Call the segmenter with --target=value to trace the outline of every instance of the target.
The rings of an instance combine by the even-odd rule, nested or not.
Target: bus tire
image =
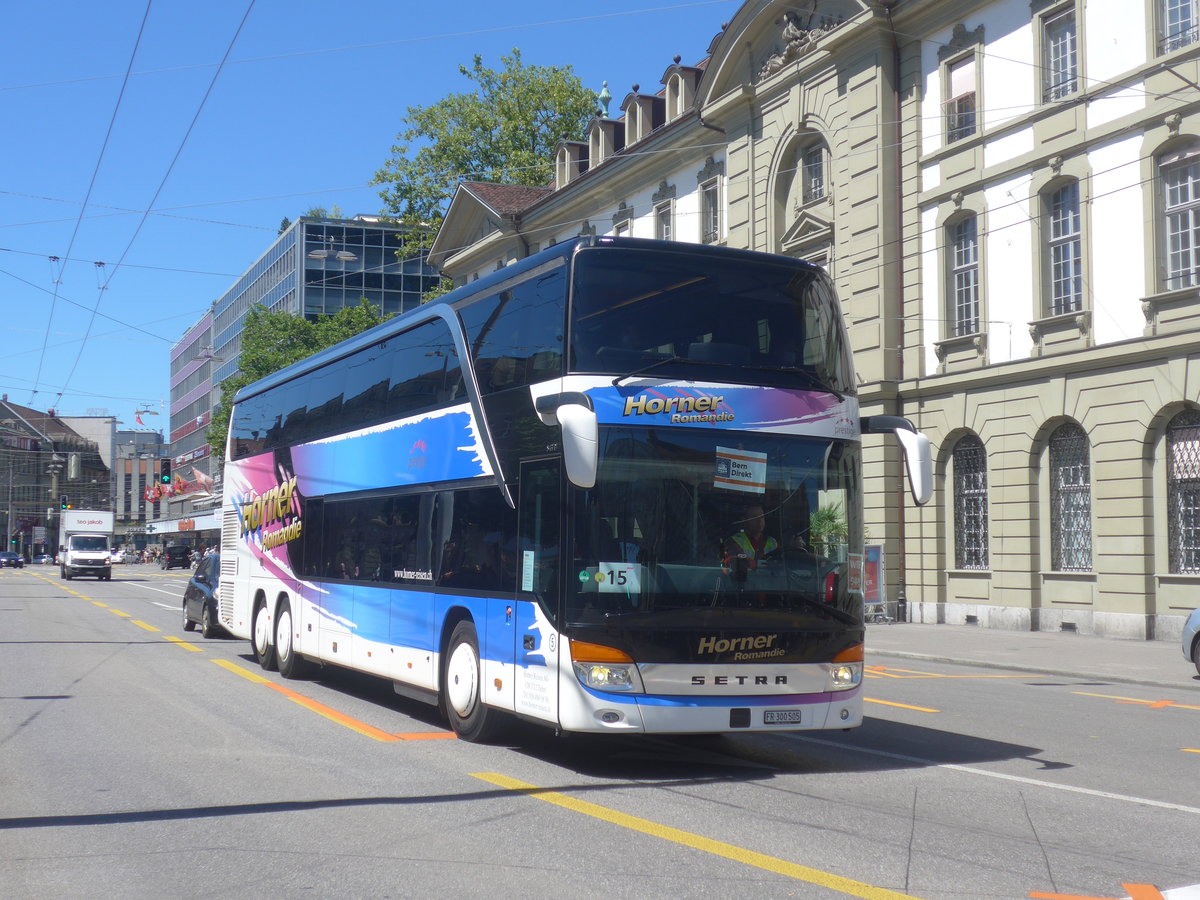
[[[289,600],[285,598],[280,600],[276,613],[274,649],[279,672],[284,678],[295,679],[306,677],[309,670],[309,663],[296,652],[293,640],[293,620]]]
[[[260,666],[265,670],[274,670],[277,666],[275,649],[270,639],[270,623],[266,603],[260,598],[256,603],[252,620],[251,642],[254,654]]]
[[[463,620],[456,625],[450,637],[444,666],[441,699],[444,712],[452,728],[459,738],[472,742],[483,742],[493,737],[499,732],[501,713],[488,707],[482,700],[482,674],[476,630],[471,620]]]

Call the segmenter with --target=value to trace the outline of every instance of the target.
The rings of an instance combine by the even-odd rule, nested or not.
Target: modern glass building
[[[212,379],[216,384],[238,371],[242,324],[249,309],[255,304],[316,318],[357,304],[363,296],[385,314],[401,313],[417,306],[423,294],[438,284],[438,273],[424,262],[424,255],[401,261],[396,256],[403,230],[383,224],[377,217],[361,216],[349,219],[303,217],[294,222],[214,305],[213,354],[219,361]]]
[[[169,452],[179,493],[171,495],[165,516],[185,516],[212,506],[220,491],[219,474],[211,464],[207,433],[213,410],[220,399],[219,383],[238,371],[244,318],[254,304],[315,318],[358,304],[363,297],[387,315],[413,309],[440,280],[436,270],[425,263],[424,254],[402,261],[396,257],[403,229],[385,225],[376,217],[360,216],[350,219],[302,217],[289,226],[248,270],[232,285],[171,349],[169,432]]]

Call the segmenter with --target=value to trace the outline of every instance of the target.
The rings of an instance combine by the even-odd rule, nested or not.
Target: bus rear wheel
[[[275,652],[278,669],[283,677],[291,679],[303,678],[308,674],[310,663],[297,653],[293,641],[293,620],[289,600],[284,599],[280,601],[276,616],[275,635]]]
[[[252,628],[251,639],[253,651],[260,666],[265,670],[274,670],[277,664],[275,650],[270,639],[271,626],[266,604],[264,600],[259,600],[256,604],[252,621]]]
[[[471,621],[461,621],[455,627],[450,638],[444,672],[441,696],[443,709],[453,730],[463,740],[474,742],[486,741],[496,736],[502,728],[501,713],[488,707],[482,699],[482,675],[476,630]]]

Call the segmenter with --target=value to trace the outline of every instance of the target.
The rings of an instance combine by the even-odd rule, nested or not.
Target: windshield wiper
[[[645,366],[614,378],[612,382],[612,386],[617,387],[623,381],[627,379],[644,373],[673,362],[689,362],[690,360],[677,356],[670,357],[657,360]]]

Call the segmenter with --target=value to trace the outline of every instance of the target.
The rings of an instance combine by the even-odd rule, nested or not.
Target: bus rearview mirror
[[[598,466],[598,428],[596,412],[578,404],[567,404],[558,408],[556,414],[561,429],[564,464],[568,480],[577,487],[587,489],[595,486]]]

